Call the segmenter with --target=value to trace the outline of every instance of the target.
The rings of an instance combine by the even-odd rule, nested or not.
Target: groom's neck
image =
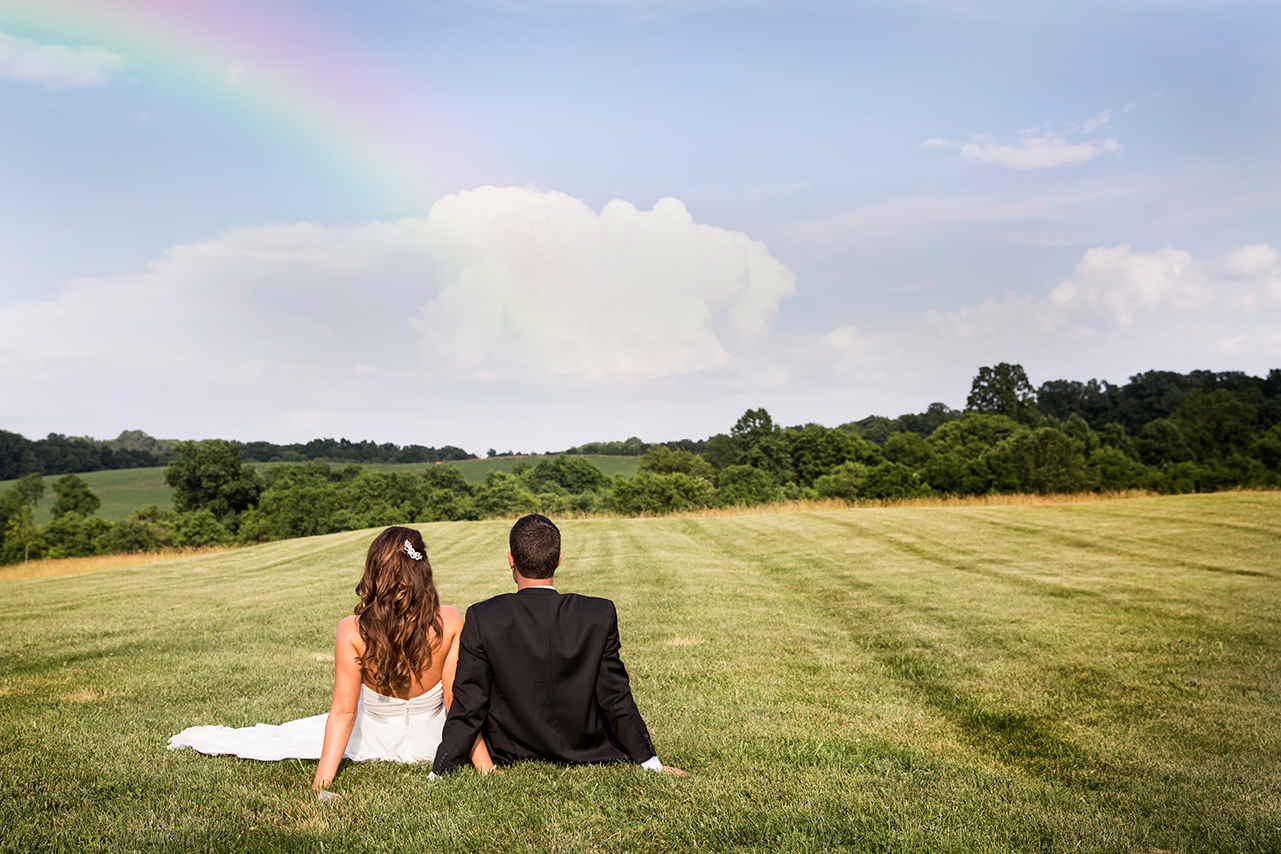
[[[554,586],[554,577],[542,579],[537,579],[527,578],[519,573],[519,571],[513,569],[513,579],[517,585],[518,591],[531,587],[539,587],[541,586],[550,587]]]

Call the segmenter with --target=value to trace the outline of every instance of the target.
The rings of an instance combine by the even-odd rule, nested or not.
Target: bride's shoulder
[[[339,639],[348,638],[352,636],[359,636],[359,630],[358,617],[355,615],[351,615],[342,619],[338,625],[337,634]]]
[[[439,606],[439,612],[442,624],[447,634],[459,630],[463,624],[464,620],[462,615],[456,607],[445,605]]]

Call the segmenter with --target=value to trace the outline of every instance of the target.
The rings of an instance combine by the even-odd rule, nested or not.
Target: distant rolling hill
[[[97,515],[109,521],[128,518],[135,508],[154,504],[163,509],[172,509],[172,491],[163,481],[163,467],[101,471],[79,474],[103,502]],[[470,483],[478,484],[483,482],[488,472],[494,470],[508,472],[522,459],[533,464],[547,457],[519,456],[447,463],[458,467]],[[609,477],[617,474],[632,475],[636,470],[639,457],[589,456]],[[46,495],[37,507],[36,522],[43,525],[50,521],[50,510],[55,500],[51,484],[62,475],[45,476]],[[421,471],[433,465],[429,463],[371,463],[363,466],[374,471]],[[9,488],[15,481],[0,481],[0,492]],[[261,470],[279,463],[251,463]],[[331,463],[336,468],[346,467],[347,462]]]

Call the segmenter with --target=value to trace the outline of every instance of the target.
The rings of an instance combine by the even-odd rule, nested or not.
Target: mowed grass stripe
[[[0,849],[384,850],[393,846],[445,851],[790,850],[1089,851],[1270,851],[1280,849],[1281,603],[1276,575],[1281,494],[1238,493],[1049,506],[873,509],[717,518],[567,521],[559,588],[616,600],[626,663],[661,757],[692,772],[677,781],[622,766],[566,769],[531,763],[484,781],[469,773],[430,784],[423,769],[391,765],[344,766],[335,786],[347,799],[322,809],[308,792],[314,763],[259,763],[164,751],[167,736],[191,724],[276,722],[324,711],[330,699],[334,626],[350,609],[371,532],[352,532],[85,576],[0,582]],[[506,560],[508,521],[423,525],[443,602],[459,607],[512,588]]]

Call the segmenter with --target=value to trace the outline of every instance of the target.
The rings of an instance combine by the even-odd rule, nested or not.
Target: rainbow
[[[417,107],[432,94],[400,85],[395,76],[354,55],[339,34],[326,31],[318,17],[275,14],[252,3],[219,0],[0,0],[0,31],[40,42],[102,47],[125,56],[128,65],[119,73],[200,100],[229,115],[230,120],[251,123],[277,138],[299,155],[317,157],[329,167],[342,169],[359,181],[373,180],[394,187],[416,186],[433,201],[441,188],[438,162],[442,140],[449,136],[439,120]]]

